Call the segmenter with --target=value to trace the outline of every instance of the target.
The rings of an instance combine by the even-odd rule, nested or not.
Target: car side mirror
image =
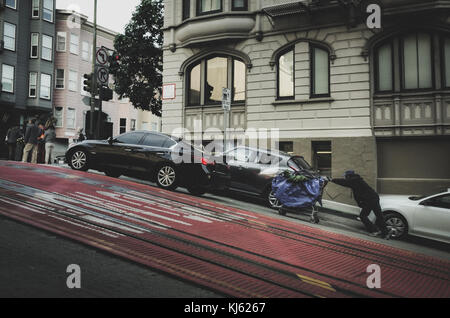
[[[110,137],[107,139],[109,145],[112,145],[114,140],[112,139],[114,138]]]

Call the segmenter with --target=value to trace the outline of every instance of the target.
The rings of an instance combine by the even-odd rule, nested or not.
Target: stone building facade
[[[163,84],[175,84],[176,92],[173,99],[163,101],[163,132],[170,133],[183,128],[189,131],[214,129],[223,130],[224,113],[220,104],[221,87],[231,87],[233,98],[228,127],[243,129],[279,129],[279,149],[304,156],[314,167],[334,177],[341,177],[345,170],[354,169],[381,193],[415,193],[432,192],[450,186],[450,103],[450,82],[450,1],[386,0],[382,1],[264,0],[165,0],[164,52]],[[367,6],[374,3],[381,9],[381,29],[370,29],[367,24]],[[327,197],[342,202],[352,202],[349,192],[331,184],[327,189]]]

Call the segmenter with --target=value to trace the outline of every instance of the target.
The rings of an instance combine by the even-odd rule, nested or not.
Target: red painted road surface
[[[0,165],[0,214],[100,249],[214,290],[227,296],[242,297],[450,297],[450,262],[343,235],[218,204],[192,196],[95,174],[73,171],[62,168],[3,161]],[[368,289],[366,282],[368,277],[367,268],[370,264],[378,264],[381,270],[381,289]]]

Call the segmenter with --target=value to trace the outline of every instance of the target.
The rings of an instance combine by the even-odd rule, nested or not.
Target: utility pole
[[[94,0],[94,19],[93,42],[93,49],[92,56],[93,54],[92,63],[92,71],[93,77],[92,81],[91,102],[90,126],[90,132],[89,132],[92,139],[94,136],[94,122],[95,104],[97,85],[97,76],[95,66],[96,66],[97,36],[97,0]]]

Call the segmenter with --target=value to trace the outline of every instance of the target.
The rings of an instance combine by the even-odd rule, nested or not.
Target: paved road
[[[294,219],[282,217],[251,200],[237,201],[230,197],[206,196],[200,199],[180,192],[169,192],[121,179],[108,178],[95,173],[83,173],[47,166],[0,163],[0,213],[21,221],[165,272],[173,276],[213,289],[216,293],[184,283],[177,287],[177,281],[168,281],[167,289],[161,281],[156,282],[158,297],[163,289],[176,297],[176,292],[211,297],[222,293],[239,297],[317,297],[444,296],[450,293],[448,265],[448,254],[435,245],[431,248],[421,245],[428,255],[439,254],[439,259],[398,249],[396,245],[405,244],[411,250],[417,249],[417,242],[367,241],[368,237],[360,233],[359,222],[331,214],[323,214],[321,225],[306,225],[307,216],[293,215]],[[92,285],[84,291],[84,296],[115,295],[128,294],[128,290],[136,289],[136,277],[143,277],[146,286],[152,286],[145,268],[137,266],[129,271],[127,261],[116,268],[109,266],[110,256],[102,253],[99,259],[92,256],[93,249],[69,246],[74,242],[61,240],[63,250],[59,250],[58,237],[39,237],[40,232],[28,234],[29,227],[15,230],[17,223],[5,221],[0,227],[4,226],[5,246],[1,251],[6,263],[2,263],[3,286],[13,286],[16,279],[20,278],[18,292],[25,294],[27,289],[35,291],[47,281],[48,290],[53,291],[63,288],[59,295],[71,295],[64,285],[67,274],[60,269],[79,262]],[[373,290],[366,289],[365,270],[368,264],[381,264],[385,276],[390,278],[381,289]],[[125,288],[107,288],[114,279],[126,279]],[[137,295],[152,297],[151,289],[141,288]],[[352,233],[345,229],[355,222]],[[28,263],[41,265],[21,266]],[[49,274],[51,279],[42,279]],[[74,260],[74,254],[80,257]]]

